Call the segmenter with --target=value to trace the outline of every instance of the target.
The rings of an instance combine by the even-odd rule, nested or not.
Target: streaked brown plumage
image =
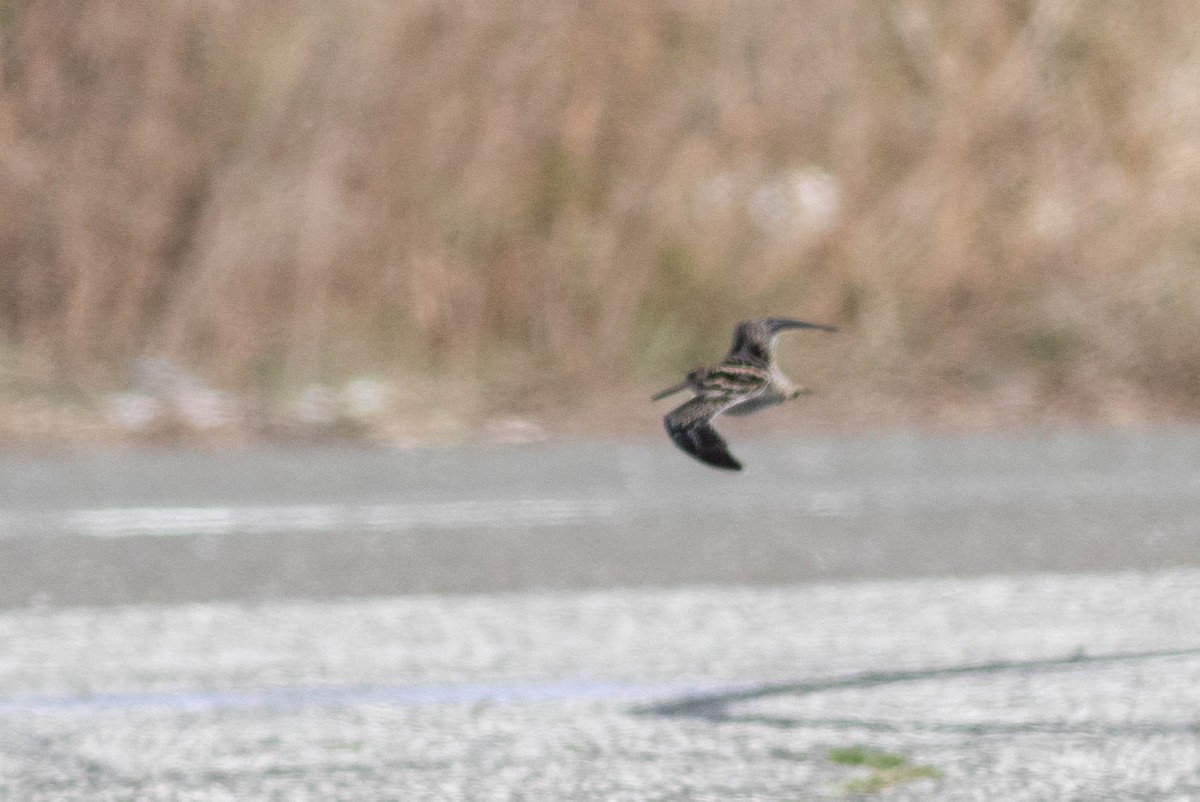
[[[791,329],[814,329],[830,332],[837,331],[834,327],[784,318],[761,318],[740,323],[736,328],[730,353],[716,366],[698,368],[688,373],[684,381],[652,396],[652,400],[658,400],[686,389],[692,390],[696,396],[665,415],[664,422],[667,432],[677,446],[700,461],[715,467],[730,470],[741,470],[742,464],[730,454],[726,443],[712,425],[713,419],[722,414],[744,415],[772,405],[797,398],[809,392],[792,384],[780,371],[774,359],[774,349],[779,333]]]

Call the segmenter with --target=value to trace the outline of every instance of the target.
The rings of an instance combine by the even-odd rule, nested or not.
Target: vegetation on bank
[[[739,3],[673,0],[355,3],[268,0],[252,3],[33,0],[0,7],[0,405],[38,398],[98,411],[113,394],[147,393],[146,365],[163,364],[258,411],[237,417],[250,429],[325,387],[334,397],[365,376],[393,387],[390,415],[424,420],[452,409],[466,419],[589,411],[600,394],[640,399],[644,390],[724,351],[732,322],[751,314],[786,314],[840,324],[842,337],[787,347],[784,361],[830,393],[829,419],[850,408],[848,397],[919,415],[1005,405],[1093,420],[1195,414],[1200,391],[1200,50],[1193,43],[1194,4],[1168,0],[1150,6],[1015,0],[955,5],[933,0]]]

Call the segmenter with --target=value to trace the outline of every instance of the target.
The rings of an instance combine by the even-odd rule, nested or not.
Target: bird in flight
[[[721,363],[712,367],[702,367],[689,372],[683,381],[652,396],[655,401],[687,389],[694,391],[695,396],[663,417],[666,431],[677,446],[698,460],[716,468],[741,471],[742,464],[730,454],[726,443],[711,423],[719,414],[745,415],[766,407],[795,399],[812,391],[794,385],[780,370],[774,359],[775,342],[781,332],[793,329],[813,329],[834,333],[835,327],[785,318],[767,317],[742,322],[736,327],[731,350]]]

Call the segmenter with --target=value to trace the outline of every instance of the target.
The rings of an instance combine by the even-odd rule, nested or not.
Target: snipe
[[[667,433],[682,450],[708,465],[729,470],[742,470],[742,464],[730,454],[726,443],[711,423],[720,414],[743,415],[802,396],[811,391],[793,384],[779,369],[774,357],[776,341],[781,332],[793,329],[814,329],[829,332],[837,331],[834,327],[785,318],[768,317],[742,322],[736,327],[731,351],[720,364],[712,367],[702,367],[689,372],[683,381],[654,395],[651,400],[658,400],[687,389],[693,390],[695,397],[665,415],[664,421]]]

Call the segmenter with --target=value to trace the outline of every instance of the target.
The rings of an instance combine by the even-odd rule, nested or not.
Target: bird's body
[[[833,332],[833,327],[784,318],[761,318],[740,323],[735,330],[733,345],[725,359],[719,365],[698,368],[688,373],[684,381],[654,395],[651,400],[658,400],[686,389],[692,390],[696,396],[665,415],[664,422],[668,434],[680,448],[700,461],[715,467],[739,471],[742,466],[729,452],[725,442],[712,426],[712,420],[721,414],[743,415],[799,397],[810,391],[793,384],[779,369],[774,359],[774,347],[779,333],[789,329],[814,329]]]

